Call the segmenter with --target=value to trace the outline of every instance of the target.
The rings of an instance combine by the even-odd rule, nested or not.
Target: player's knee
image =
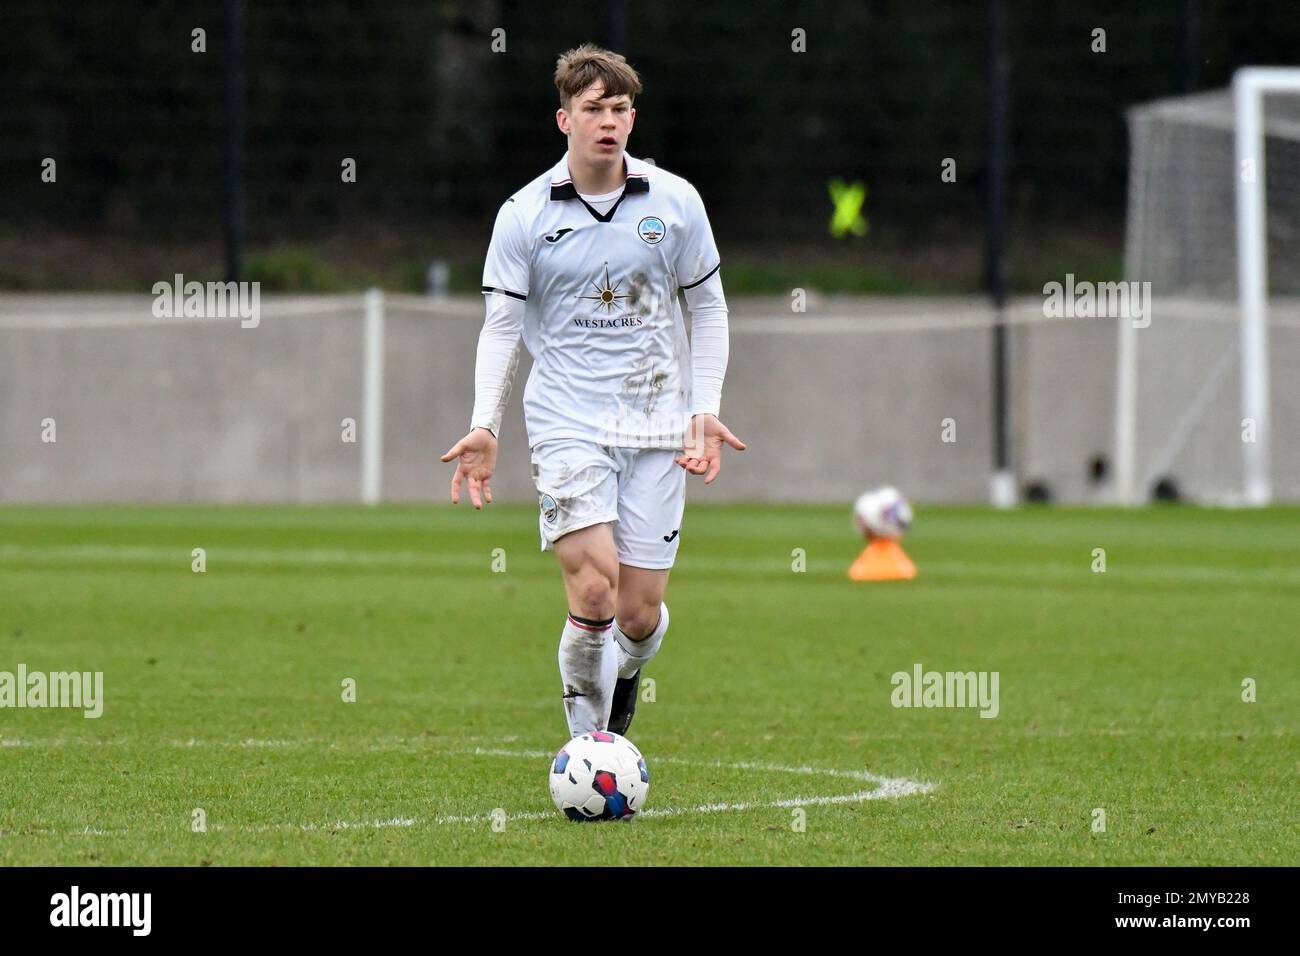
[[[580,607],[572,609],[575,614],[592,619],[604,619],[612,615],[616,591],[614,584],[606,575],[594,569],[589,568],[579,575],[573,590],[575,599]]]
[[[656,601],[652,603],[639,602],[621,610],[617,617],[619,627],[626,635],[634,640],[642,640],[648,637],[654,630],[658,623],[660,614],[660,603]]]

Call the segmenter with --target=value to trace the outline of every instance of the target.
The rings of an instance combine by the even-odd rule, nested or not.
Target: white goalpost
[[[1154,481],[1168,478],[1200,500],[1263,506],[1273,501],[1277,460],[1270,388],[1270,327],[1292,330],[1300,321],[1300,68],[1246,67],[1235,74],[1232,88],[1145,104],[1130,111],[1131,155],[1125,266],[1128,280],[1153,282],[1152,326],[1140,329],[1127,319],[1119,319],[1116,374],[1115,464],[1117,501],[1130,505],[1146,501]],[[1288,356],[1298,343],[1287,338]]]
[[[381,289],[371,289],[366,292],[364,300],[364,337],[361,468],[361,501],[367,505],[378,505],[382,499],[383,424],[385,331],[384,294]]]
[[[1266,93],[1287,93],[1300,95],[1300,69],[1246,68],[1234,75],[1234,104],[1237,118],[1235,142],[1237,165],[1236,207],[1237,213],[1238,274],[1242,327],[1242,399],[1243,423],[1254,422],[1256,441],[1243,441],[1244,486],[1247,504],[1262,506],[1271,502],[1269,389],[1267,317],[1268,268],[1265,223],[1266,159],[1263,132],[1263,98]]]

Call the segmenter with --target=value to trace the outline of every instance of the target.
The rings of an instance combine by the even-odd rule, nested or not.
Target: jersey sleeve
[[[675,253],[674,269],[678,287],[683,290],[688,290],[702,283],[717,271],[720,265],[720,258],[703,202],[697,191],[691,187],[684,211],[685,229],[678,241]]]
[[[475,368],[475,398],[470,427],[484,427],[498,438],[519,361],[521,330],[526,307],[524,303],[503,295],[489,295],[484,297],[487,307],[484,325],[480,333]]]
[[[529,288],[531,242],[519,213],[518,200],[510,199],[502,206],[497,215],[484,267],[482,286],[482,293],[503,295],[526,301]]]
[[[692,373],[691,414],[720,414],[721,393],[728,361],[729,343],[728,312],[719,271],[715,270],[706,279],[683,293],[691,315],[691,355]]]

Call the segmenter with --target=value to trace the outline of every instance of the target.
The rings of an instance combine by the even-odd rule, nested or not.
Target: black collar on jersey
[[[598,222],[610,222],[618,207],[630,193],[649,193],[649,181],[645,174],[627,174],[624,191],[608,212],[603,215],[581,198],[571,180],[551,185],[550,200],[559,200],[578,199]]]

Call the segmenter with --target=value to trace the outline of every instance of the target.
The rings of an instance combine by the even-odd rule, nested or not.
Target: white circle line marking
[[[751,802],[704,804],[691,807],[651,807],[638,813],[637,817],[660,817],[721,812],[736,812],[754,809],[782,808],[853,803],[931,793],[934,789],[933,783],[881,776],[865,771],[848,771],[806,766],[792,766],[753,762],[702,761],[689,758],[660,757],[654,762],[742,770],[754,770],[805,775],[844,777],[876,783],[876,788],[837,795],[786,798],[764,802]],[[534,759],[553,757],[553,752],[477,747],[463,752],[476,755]],[[487,822],[493,819],[491,814],[434,817],[436,824]],[[504,816],[506,821],[554,818],[554,813],[530,811]]]

